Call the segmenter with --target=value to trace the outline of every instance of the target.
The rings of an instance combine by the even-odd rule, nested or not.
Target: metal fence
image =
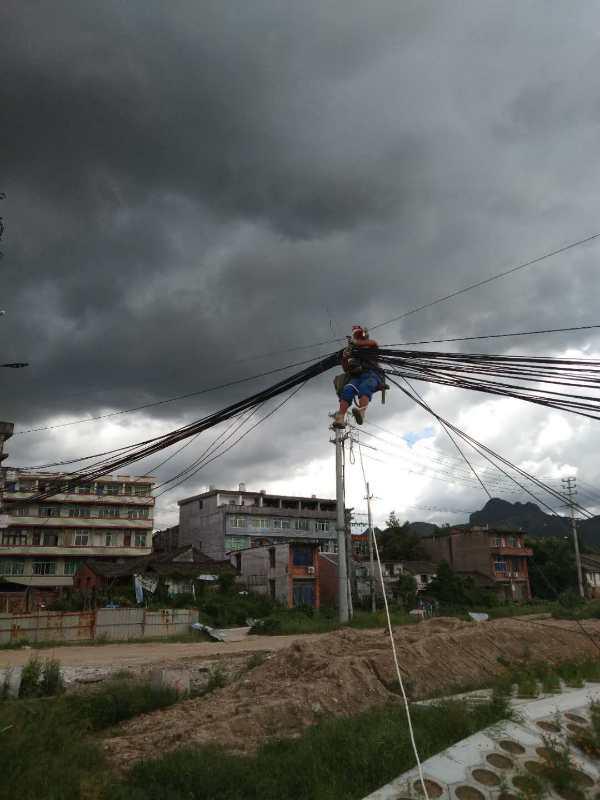
[[[0,614],[0,645],[23,640],[31,642],[58,642],[96,640],[100,639],[117,640],[152,638],[163,638],[189,632],[191,624],[198,621],[198,611],[189,609],[164,609],[157,611],[151,611],[142,608],[100,609],[94,612],[57,612],[41,611],[19,614]]]

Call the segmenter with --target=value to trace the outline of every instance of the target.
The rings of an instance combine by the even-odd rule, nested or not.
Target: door
[[[305,605],[313,607],[315,606],[315,582],[312,580],[293,580],[293,603],[294,607]]]

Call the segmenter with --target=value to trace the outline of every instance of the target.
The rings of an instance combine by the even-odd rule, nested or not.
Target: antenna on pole
[[[577,522],[575,514],[574,499],[577,494],[576,483],[576,477],[570,477],[561,479],[564,489],[563,493],[567,501],[566,505],[570,510],[572,531],[577,571],[579,593],[582,598],[585,598],[585,595],[579,545],[577,527]]]

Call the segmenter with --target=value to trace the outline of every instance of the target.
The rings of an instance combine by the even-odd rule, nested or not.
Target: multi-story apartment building
[[[533,551],[525,546],[523,533],[516,531],[503,531],[477,527],[469,529],[451,529],[442,533],[422,538],[421,542],[433,562],[446,561],[455,572],[472,576],[494,589],[507,600],[528,600],[531,596],[528,569],[528,559],[533,555]]]
[[[178,539],[178,546],[191,544],[208,556],[221,561],[228,552],[256,546],[266,546],[284,542],[302,542],[318,544],[322,552],[334,552],[338,547],[335,527],[336,513],[336,504],[335,500],[312,497],[287,496],[267,494],[264,490],[257,492],[246,491],[245,484],[240,484],[237,491],[217,489],[213,487],[207,492],[179,501],[180,513]]]
[[[40,588],[73,586],[73,576],[82,562],[89,558],[118,561],[151,553],[154,499],[152,491],[155,480],[151,477],[106,476],[92,483],[61,491],[45,500],[28,502],[36,493],[65,486],[66,476],[58,473],[40,472],[3,468],[4,485],[3,498],[3,526],[0,530],[0,581]]]

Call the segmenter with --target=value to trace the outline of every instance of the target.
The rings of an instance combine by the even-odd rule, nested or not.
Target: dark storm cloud
[[[597,7],[582,2],[575,16],[560,3],[478,3],[315,1],[284,5],[272,2],[78,3],[29,4],[13,1],[2,6],[3,45],[0,150],[5,225],[1,325],[4,358],[31,361],[29,371],[2,376],[3,416],[23,426],[136,405],[255,373],[318,351],[304,351],[245,362],[244,357],[343,335],[354,321],[378,322],[600,228],[598,194]],[[381,342],[598,322],[598,246],[589,246],[376,331]],[[327,410],[333,402],[328,375],[267,424],[271,439],[248,436],[244,450],[221,469],[277,476],[323,451]],[[147,411],[146,420],[168,429],[246,393],[245,387]],[[27,446],[25,436],[12,449],[23,463],[38,463],[78,447],[73,434],[62,428]],[[600,341],[591,334],[527,340],[526,350],[540,352]],[[407,411],[403,424],[422,428],[423,418]],[[140,432],[123,416],[123,439]],[[459,414],[466,400],[462,392],[447,412]],[[477,344],[477,349],[499,350],[498,342]]]

